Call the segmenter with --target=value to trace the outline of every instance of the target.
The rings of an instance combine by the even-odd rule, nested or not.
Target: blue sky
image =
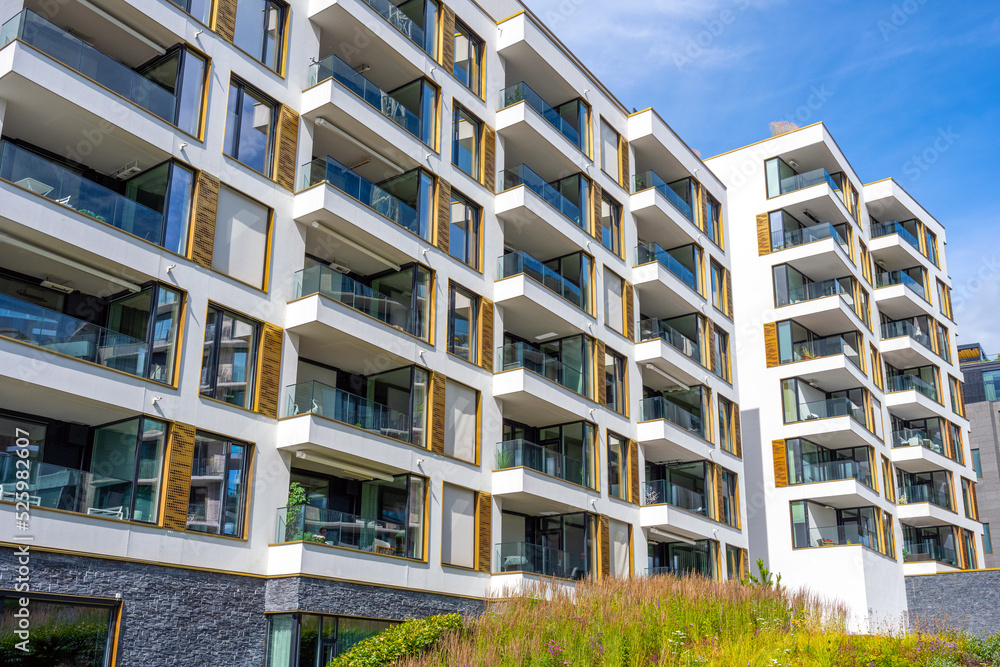
[[[946,227],[948,262],[961,344],[979,341],[994,355],[1000,354],[1000,205],[1000,1],[993,0],[906,0],[898,2],[745,0],[526,0],[532,9],[628,108],[654,107],[691,147],[707,157],[768,137],[768,122],[789,119],[802,126],[823,120],[865,183],[892,176]]]

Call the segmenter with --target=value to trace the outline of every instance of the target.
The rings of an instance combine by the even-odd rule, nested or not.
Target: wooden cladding
[[[595,378],[597,402],[601,405],[606,405],[607,401],[607,384],[604,380],[605,376],[605,359],[607,350],[606,345],[603,341],[596,341],[595,350],[596,368]]]
[[[629,493],[629,501],[636,505],[641,505],[642,501],[640,495],[639,463],[638,443],[634,440],[627,440],[627,453]]]
[[[430,379],[430,399],[431,403],[430,422],[430,449],[436,454],[444,454],[445,444],[446,398],[446,377],[440,373],[432,372]]]
[[[196,428],[191,425],[175,422],[171,425],[166,465],[165,498],[162,513],[164,527],[170,530],[182,531],[186,529],[190,498],[191,480]]]
[[[785,440],[776,440],[772,442],[772,450],[774,474],[776,487],[784,487],[788,486],[788,476],[786,450]]]
[[[438,178],[436,192],[437,199],[436,214],[436,225],[435,246],[447,254],[449,251],[451,212],[451,187],[449,183],[443,179]]]
[[[619,135],[619,152],[618,150],[620,164],[619,173],[620,179],[619,183],[627,190],[630,191],[629,184],[630,170],[629,147],[628,142],[623,136]]]
[[[603,240],[603,209],[602,205],[603,199],[603,190],[596,181],[591,181],[592,224],[589,231],[594,238],[599,240]]]
[[[455,48],[456,14],[452,8],[442,3],[440,11],[441,15],[442,31],[442,43],[440,51],[440,63],[445,70],[449,73],[454,72]]]
[[[758,250],[760,257],[771,253],[771,242],[769,220],[769,215],[765,213],[756,216]]]
[[[635,341],[635,328],[634,305],[634,288],[632,284],[626,281],[624,284],[624,294],[625,334],[630,341]]]
[[[257,412],[265,416],[273,419],[277,418],[280,395],[280,373],[283,338],[283,329],[269,323],[263,323],[259,357],[259,366],[257,396]]]
[[[484,123],[483,138],[483,184],[491,193],[495,193],[495,188],[496,170],[495,166],[496,154],[496,134],[494,129]]]
[[[481,296],[480,298],[479,329],[479,365],[484,369],[492,373],[494,369],[494,302]]]
[[[716,464],[712,464],[715,483],[715,514],[714,519],[720,522],[724,522],[725,512],[724,506],[725,500],[725,488],[723,481],[722,469]]]
[[[599,515],[600,549],[600,569],[601,577],[609,577],[611,573],[610,525],[610,518],[606,515]]]
[[[491,573],[492,540],[491,527],[492,509],[491,494],[483,492],[478,492],[476,513],[477,525],[477,571]]]
[[[279,112],[276,142],[276,162],[274,172],[274,178],[277,183],[289,191],[295,191],[295,175],[297,159],[297,141],[299,125],[299,114],[288,106],[281,105]]]
[[[730,270],[726,269],[724,274],[725,302],[725,315],[732,320],[734,317],[733,289],[732,282],[732,274]]]
[[[708,343],[708,369],[712,372],[718,374],[718,370],[716,366],[716,354],[713,353],[712,348],[714,344],[714,337],[715,327],[714,323],[711,319],[705,318],[705,339]]]
[[[192,240],[190,248],[190,259],[204,268],[212,268],[215,232],[220,185],[220,180],[204,172],[199,172],[197,180],[195,199],[195,208],[192,227]]]
[[[766,361],[767,368],[778,366],[780,362],[779,356],[777,332],[776,327],[776,323],[765,323],[763,326],[764,334]]]
[[[236,17],[238,0],[217,0],[216,19],[215,32],[232,44],[235,38]]]
[[[733,416],[732,420],[734,432],[734,454],[738,457],[742,458],[742,447],[741,424],[740,410],[738,404],[733,404]]]

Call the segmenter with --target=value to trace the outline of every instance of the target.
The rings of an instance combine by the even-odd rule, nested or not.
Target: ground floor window
[[[49,667],[110,667],[118,606],[114,601],[75,599],[71,602],[50,596],[39,596],[0,590],[0,664],[12,667],[19,666],[45,665]],[[27,613],[29,635],[26,644],[19,644],[25,640],[15,632],[20,630]],[[27,608],[22,606],[23,600],[28,602]]]
[[[265,667],[322,667],[335,657],[350,649],[354,645],[390,627],[395,622],[382,620],[302,613],[270,614],[267,619],[267,639]]]

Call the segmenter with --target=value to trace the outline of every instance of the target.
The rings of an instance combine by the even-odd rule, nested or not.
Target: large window
[[[713,328],[712,341],[713,366],[715,374],[726,381],[730,381],[730,355],[729,338],[728,333],[718,328]]]
[[[391,627],[396,622],[358,618],[299,613],[267,614],[267,636],[264,663],[265,667],[311,667],[315,665],[325,665],[358,643]]]
[[[624,280],[605,266],[604,272],[605,304],[604,302],[605,324],[622,335],[625,331],[624,286]]]
[[[734,404],[724,397],[718,396],[718,420],[719,444],[722,449],[731,453],[736,453],[735,442],[735,433],[734,424],[736,416]]]
[[[449,253],[454,257],[465,263],[474,269],[479,269],[480,259],[480,232],[481,208],[452,189],[451,196],[449,241]]]
[[[723,225],[721,203],[706,191],[704,194],[704,211],[706,231],[709,238],[718,246],[722,248],[724,243],[723,238]]]
[[[602,244],[607,248],[620,257],[622,256],[622,228],[621,224],[622,206],[604,193],[601,204],[601,234]]]
[[[627,523],[613,519],[609,520],[610,564],[610,575],[618,577],[628,577],[631,573],[631,526]]]
[[[144,228],[135,224],[142,216],[133,216],[133,225],[124,227],[124,229],[175,253],[185,255],[187,247],[188,227],[192,206],[194,183],[194,174],[192,170],[174,161],[170,160],[133,177],[125,182],[125,197],[136,202],[162,215],[162,223],[158,229]]]
[[[448,379],[446,385],[445,428],[444,454],[471,463],[477,462],[479,393],[467,386]]]
[[[608,431],[607,436],[607,447],[609,495],[624,500],[628,500],[629,483],[628,478],[628,452],[626,439]]]
[[[200,390],[200,394],[248,409],[253,409],[256,352],[260,327],[257,322],[210,305],[207,313]]]
[[[735,527],[739,527],[739,522],[738,478],[736,473],[720,468],[718,469],[719,479],[719,485],[722,495],[720,502],[720,506],[721,516],[716,518],[726,524]]]
[[[601,163],[601,168],[617,182],[621,182],[620,173],[619,146],[619,133],[614,130],[602,117],[600,125]]]
[[[286,19],[287,5],[273,0],[237,0],[236,21],[234,42],[236,46],[257,59],[270,69],[280,73],[283,42],[283,36]]]
[[[225,154],[266,176],[270,176],[272,168],[278,104],[235,78],[230,85],[224,147]]]
[[[204,25],[209,25],[211,21],[211,16],[213,0],[168,0],[173,4],[179,8],[192,16]]]
[[[992,542],[989,523],[983,523],[984,533],[983,537],[984,547],[984,553],[987,555],[992,555],[993,553]]]
[[[454,112],[453,125],[452,163],[476,180],[480,180],[480,165],[482,126],[482,122],[456,103]]]
[[[475,364],[477,357],[477,326],[479,303],[479,297],[458,286],[451,284],[449,290],[448,340],[447,351]]]
[[[626,368],[626,361],[623,356],[607,348],[605,353],[604,366],[605,372],[606,394],[605,406],[623,415],[627,413]]]
[[[224,185],[219,190],[218,207],[212,261],[213,269],[257,288],[263,288],[268,263],[267,258],[268,239],[271,215],[269,208]]]
[[[726,270],[713,259],[710,263],[711,293],[713,306],[727,316],[732,317],[732,313],[729,313],[726,290]]]
[[[472,490],[444,483],[442,495],[442,540],[441,563],[462,567],[474,568],[476,564],[475,542],[476,532],[476,493]]]
[[[977,448],[971,450],[971,452],[973,467],[976,473],[977,479],[983,479],[983,474],[980,455],[980,450]]]
[[[173,384],[182,308],[182,294],[159,284],[154,284],[137,293],[129,293],[111,300],[107,312],[108,329],[118,334],[119,345],[108,345],[102,352],[102,364],[167,384]],[[145,341],[147,348],[143,349],[131,344],[133,340],[138,343]]]
[[[175,101],[172,117],[165,118],[192,136],[198,136],[201,130],[205,77],[208,66],[204,57],[185,47],[175,47],[162,56],[146,64],[138,70],[142,75],[158,84],[172,94]]]
[[[953,376],[949,376],[949,387],[951,406],[952,410],[957,414],[964,417],[965,415],[965,411],[964,400],[962,392],[962,382]]]
[[[477,36],[466,26],[460,21],[456,21],[454,38],[455,42],[455,50],[453,74],[456,78],[477,95],[481,95],[482,77],[482,66],[484,46],[483,40]]]
[[[0,635],[5,643],[0,654],[5,657],[4,664],[12,667],[42,665],[54,667],[110,667],[114,652],[114,632],[119,601],[90,600],[76,597],[65,600],[52,596],[21,593],[0,593]],[[23,653],[14,646],[22,639],[15,637],[15,630],[24,630],[25,611],[30,619],[29,636],[25,643],[29,646],[29,652]],[[26,600],[28,605],[22,606],[22,600]]]
[[[199,432],[195,438],[195,448],[192,467],[187,524],[187,530],[242,538],[243,532],[251,447],[246,443],[224,439],[218,436]]]

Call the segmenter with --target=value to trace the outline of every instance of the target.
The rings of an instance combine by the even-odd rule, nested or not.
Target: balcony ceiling
[[[892,221],[890,220],[903,221],[917,217],[898,200],[894,197],[890,196],[875,200],[867,200],[866,203],[870,216],[879,221]]]
[[[819,142],[781,153],[780,157],[787,163],[794,161],[797,166],[793,167],[799,174],[819,168],[824,168],[831,174],[842,170],[829,146],[823,142]]]
[[[683,166],[670,152],[651,135],[647,135],[630,142],[630,146],[633,150],[635,161],[634,173],[638,174],[650,170],[654,171],[658,176],[668,183],[687,177],[692,175]],[[629,192],[634,188],[629,184]]]
[[[134,416],[134,414],[120,407],[98,401],[82,395],[65,393],[14,378],[7,375],[0,384],[0,404],[5,410],[40,416],[90,426],[104,424]]]
[[[366,341],[358,339],[343,331],[335,330],[323,323],[315,321],[295,329],[300,338],[299,349],[300,357],[338,368],[347,372],[368,375],[374,372],[386,371],[409,365],[413,362],[400,355]]]
[[[539,54],[526,42],[522,40],[504,49],[501,55],[504,59],[505,85],[509,87],[523,81],[546,101],[550,106],[555,107],[569,100],[582,96],[582,91],[577,91]]]

